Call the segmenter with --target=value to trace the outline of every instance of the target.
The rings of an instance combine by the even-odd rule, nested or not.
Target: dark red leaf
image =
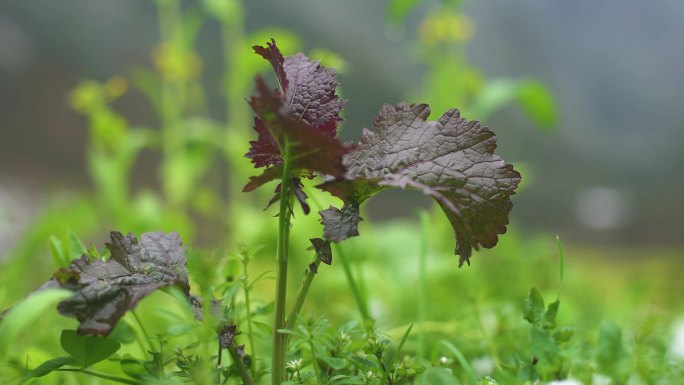
[[[410,105],[400,104],[396,106],[384,105],[375,120],[376,132],[364,130],[361,142],[357,148],[344,158],[344,163],[348,170],[345,176],[318,186],[345,200],[344,210],[328,209],[321,213],[325,227],[325,237],[336,242],[357,234],[358,205],[386,187],[412,188],[417,189],[434,198],[442,208],[454,228],[457,244],[456,252],[460,255],[460,264],[468,262],[473,248],[483,247],[490,248],[497,243],[498,235],[505,232],[512,204],[510,200],[520,180],[520,174],[493,152],[496,147],[496,136],[487,128],[480,125],[477,121],[469,122],[462,118],[458,110],[449,110],[436,121],[427,121],[430,111],[427,105]]]

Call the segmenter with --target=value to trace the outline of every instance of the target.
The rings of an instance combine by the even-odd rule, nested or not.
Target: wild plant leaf
[[[83,368],[87,368],[110,357],[121,348],[121,344],[117,341],[109,338],[97,336],[89,336],[79,335],[75,330],[63,330],[60,339],[60,343],[63,349]]]
[[[358,223],[363,220],[359,215],[359,209],[358,204],[345,204],[341,210],[332,206],[325,210],[320,211],[321,218],[321,222],[324,226],[324,238],[334,242],[340,242],[348,238],[359,235],[358,228]]]
[[[527,298],[524,300],[523,307],[523,316],[530,324],[537,325],[541,324],[544,314],[545,306],[543,298],[539,292],[536,288],[531,288]]]
[[[314,250],[322,262],[330,266],[332,262],[332,253],[330,243],[328,240],[324,240],[320,238],[314,238],[310,240],[312,246],[307,249]]]
[[[508,221],[508,214],[512,207],[510,199],[520,180],[520,174],[493,152],[496,147],[496,135],[477,121],[469,122],[460,116],[459,110],[449,110],[436,121],[427,121],[431,109],[425,104],[407,106],[402,103],[395,106],[384,105],[375,120],[376,132],[364,130],[361,143],[343,159],[348,172],[344,176],[318,186],[343,199],[345,206],[355,207],[357,211],[350,209],[323,214],[323,221],[326,226],[325,233],[334,241],[339,241],[357,232],[354,222],[358,222],[358,205],[387,187],[410,188],[419,190],[435,199],[451,222],[457,242],[456,252],[460,255],[460,264],[468,262],[473,248],[492,247],[498,242],[498,235],[505,232]]]
[[[27,382],[31,379],[45,376],[58,369],[64,366],[79,366],[79,364],[74,358],[70,356],[60,357],[54,358],[44,362],[40,365],[34,369],[29,371],[20,381],[17,385],[21,385]]]
[[[261,77],[256,78],[256,94],[249,99],[249,104],[262,122],[268,129],[270,136],[278,145],[279,149],[283,149],[288,141],[291,157],[291,171],[293,175],[305,176],[313,172],[340,177],[346,172],[342,162],[342,156],[348,153],[350,149],[328,133],[318,129],[293,113],[289,108],[285,98],[281,92],[271,90]],[[269,181],[280,178],[282,174],[282,164],[275,164],[264,171],[261,175],[251,178],[248,184],[244,187],[243,191],[251,191]]]
[[[189,296],[189,286],[186,268],[186,258],[181,245],[182,241],[177,233],[166,234],[162,232],[142,234],[139,242],[130,232],[126,237],[119,232],[111,232],[111,243],[107,244],[112,256],[108,261],[92,260],[85,256],[73,261],[69,267],[59,270],[48,284],[58,286],[73,291],[74,295],[58,304],[58,310],[64,315],[74,317],[80,321],[77,333],[92,335],[108,335],[125,312],[134,308],[140,300],[157,289],[172,287],[178,287]]]
[[[254,51],[270,62],[273,68],[279,83],[280,93],[283,97],[283,103],[290,115],[308,124],[315,130],[331,138],[335,136],[338,123],[342,120],[340,116],[344,103],[336,94],[337,83],[335,79],[335,70],[326,67],[300,53],[284,58],[273,39],[264,46],[253,46]],[[282,163],[277,139],[267,128],[267,121],[262,115],[255,119],[254,127],[258,134],[258,140],[250,142],[251,147],[246,156],[252,160],[256,167],[262,167]]]

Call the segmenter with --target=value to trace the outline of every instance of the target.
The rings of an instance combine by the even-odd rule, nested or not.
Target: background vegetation
[[[414,325],[400,356],[407,366],[449,368],[462,383],[468,383],[471,369],[479,380],[490,376],[503,385],[574,378],[585,384],[674,384],[683,381],[684,331],[681,322],[681,219],[675,165],[681,165],[681,154],[670,147],[682,134],[664,130],[665,144],[653,140],[648,146],[663,148],[657,160],[643,160],[634,135],[657,128],[626,125],[622,112],[606,113],[612,103],[600,104],[601,116],[623,123],[624,132],[588,131],[596,124],[548,71],[535,72],[502,53],[497,64],[473,65],[491,37],[489,21],[499,30],[506,23],[495,18],[501,10],[454,1],[426,2],[399,0],[371,7],[353,23],[350,13],[361,5],[344,6],[291,4],[297,12],[266,2],[157,0],[132,4],[131,23],[140,18],[142,44],[130,44],[133,59],[103,64],[92,56],[67,71],[72,79],[84,72],[94,79],[65,84],[46,68],[44,78],[26,80],[7,69],[3,78],[4,94],[35,95],[38,106],[24,122],[5,121],[9,138],[2,143],[3,183],[0,286],[0,308],[8,308],[47,280],[52,272],[94,245],[101,246],[109,231],[178,231],[189,246],[189,270],[194,284],[202,290],[273,270],[277,228],[273,209],[263,212],[263,203],[270,198],[268,188],[251,197],[238,191],[254,170],[244,155],[253,136],[250,112],[244,98],[252,92],[252,78],[268,68],[249,48],[274,36],[285,53],[303,51],[340,72],[344,96],[350,99],[342,137],[355,138],[384,100],[428,102],[436,115],[455,105],[467,116],[489,123],[499,135],[502,154],[522,170],[524,185],[514,200],[513,222],[495,249],[476,253],[471,267],[458,269],[450,226],[419,194],[406,199],[387,192],[364,214],[363,237],[347,241],[334,251],[345,258],[320,269],[304,308],[311,326],[326,320],[335,334],[369,311],[379,332],[398,343],[410,324]],[[11,383],[48,358],[62,356],[58,330],[75,327],[74,320],[61,317],[48,300],[32,308],[17,335],[0,327],[0,381]],[[0,9],[19,20],[16,30],[55,35],[49,45],[55,56],[83,44],[107,56],[108,42],[87,39],[88,30],[53,24],[49,34],[30,24],[31,6],[10,1]],[[157,293],[140,304],[139,313],[150,333],[168,333],[171,345],[183,346],[190,337],[179,336],[185,315],[174,299]],[[292,292],[299,283],[297,274],[309,264],[308,238],[321,232],[317,216],[296,212],[292,240]],[[251,290],[257,322],[270,322],[272,280],[262,279]],[[109,383],[68,372],[39,378],[34,383]],[[531,287],[536,287],[547,305],[560,297],[557,319],[543,323],[543,308]],[[614,143],[626,145],[625,166],[602,164]],[[361,32],[377,31],[368,42],[332,21],[336,12]],[[309,188],[313,209],[326,208],[336,200]],[[253,252],[247,272],[228,256],[243,252],[245,245]],[[544,31],[520,35],[512,51],[522,50]],[[53,85],[49,100],[41,101],[38,82]],[[105,13],[110,5],[94,3],[82,12]],[[552,67],[562,55],[550,50],[544,65]],[[119,366],[121,362],[105,361],[97,364],[103,372]],[[128,343],[119,354],[139,354],[138,346]],[[565,263],[560,256],[556,233],[565,240]],[[255,348],[261,355],[269,355],[267,338]],[[11,32],[13,20],[1,13],[2,27]],[[549,14],[530,12],[539,23],[552,19]],[[422,376],[415,381],[434,384],[446,381]],[[319,21],[313,24],[300,23],[296,13]],[[558,149],[569,142],[577,151],[571,155]],[[37,160],[27,161],[18,150],[31,151]],[[48,136],[35,124],[57,127]],[[42,166],[65,156],[61,166]],[[96,36],[114,36],[119,32],[106,30]],[[282,10],[290,23],[274,18]],[[41,115],[63,118],[54,122],[41,119]],[[349,277],[359,286],[352,296]],[[137,324],[129,317],[124,320],[134,330]],[[415,203],[423,209],[401,209]]]

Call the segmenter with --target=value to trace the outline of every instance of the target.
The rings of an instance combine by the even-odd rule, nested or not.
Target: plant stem
[[[243,256],[243,274],[244,276],[243,287],[245,302],[248,337],[250,348],[252,363],[254,364],[250,365],[250,370],[252,377],[256,377],[256,353],[253,335],[253,329],[251,309],[250,302],[250,297],[249,293],[251,289],[248,279],[248,272],[249,256]]]
[[[136,381],[109,375],[102,373],[94,372],[83,369],[58,368],[54,371],[69,372],[76,372],[81,373],[95,377],[97,377],[120,383],[132,385],[140,385],[140,383]]]
[[[227,349],[242,380],[244,385],[254,385],[254,381],[252,377],[246,367],[242,358],[237,352],[237,351],[233,343],[227,347]]]
[[[311,350],[312,360],[312,364],[314,368],[315,376],[316,380],[315,382],[316,384],[320,384],[321,380],[321,376],[320,369],[318,364],[317,357],[315,351],[315,346],[313,342],[313,336],[309,335],[308,343]]]
[[[334,242],[333,245],[337,259],[341,261],[344,273],[360,313],[364,321],[370,320],[371,318],[370,312],[366,300],[357,283],[352,273],[350,264],[342,252],[342,248]]]
[[[218,370],[217,379],[217,383],[221,383],[221,374],[222,356],[222,352],[223,350],[221,346],[221,345],[220,341],[218,345],[217,360],[217,366]]]
[[[291,195],[290,186],[291,182],[290,167],[290,148],[287,136],[282,150],[283,158],[283,172],[281,182],[281,187],[279,217],[278,245],[277,250],[277,264],[275,301],[275,314],[273,330],[272,384],[273,385],[279,385],[286,380],[286,373],[285,366],[288,335],[278,331],[285,328],[285,310],[286,300],[287,278],[288,255],[291,211],[290,206]]]
[[[131,311],[132,316],[135,320],[148,346],[150,351],[154,350],[151,340],[144,327],[143,324],[135,311]],[[140,337],[136,334],[136,338],[140,346],[143,351],[143,354],[149,357],[149,353],[147,349],[144,348],[144,344],[140,341]]]
[[[308,267],[305,275],[296,297],[295,302],[291,310],[286,319],[286,329],[291,330],[295,327],[297,318],[300,312],[309,289],[313,280],[316,274]],[[317,269],[320,265],[321,261],[317,254],[313,263]]]
[[[418,274],[419,278],[418,289],[418,321],[421,326],[418,332],[418,359],[424,359],[425,355],[425,332],[423,326],[426,320],[427,308],[427,272],[427,258],[429,213],[425,211],[422,211],[419,213],[421,228],[421,234],[419,254],[419,265]]]

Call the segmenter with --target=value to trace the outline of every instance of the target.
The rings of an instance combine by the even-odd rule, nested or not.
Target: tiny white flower
[[[294,359],[286,364],[286,367],[294,371],[298,371],[301,367],[303,362],[302,359]]]
[[[444,356],[442,356],[439,360],[442,365],[446,365],[448,362],[448,358]]]

